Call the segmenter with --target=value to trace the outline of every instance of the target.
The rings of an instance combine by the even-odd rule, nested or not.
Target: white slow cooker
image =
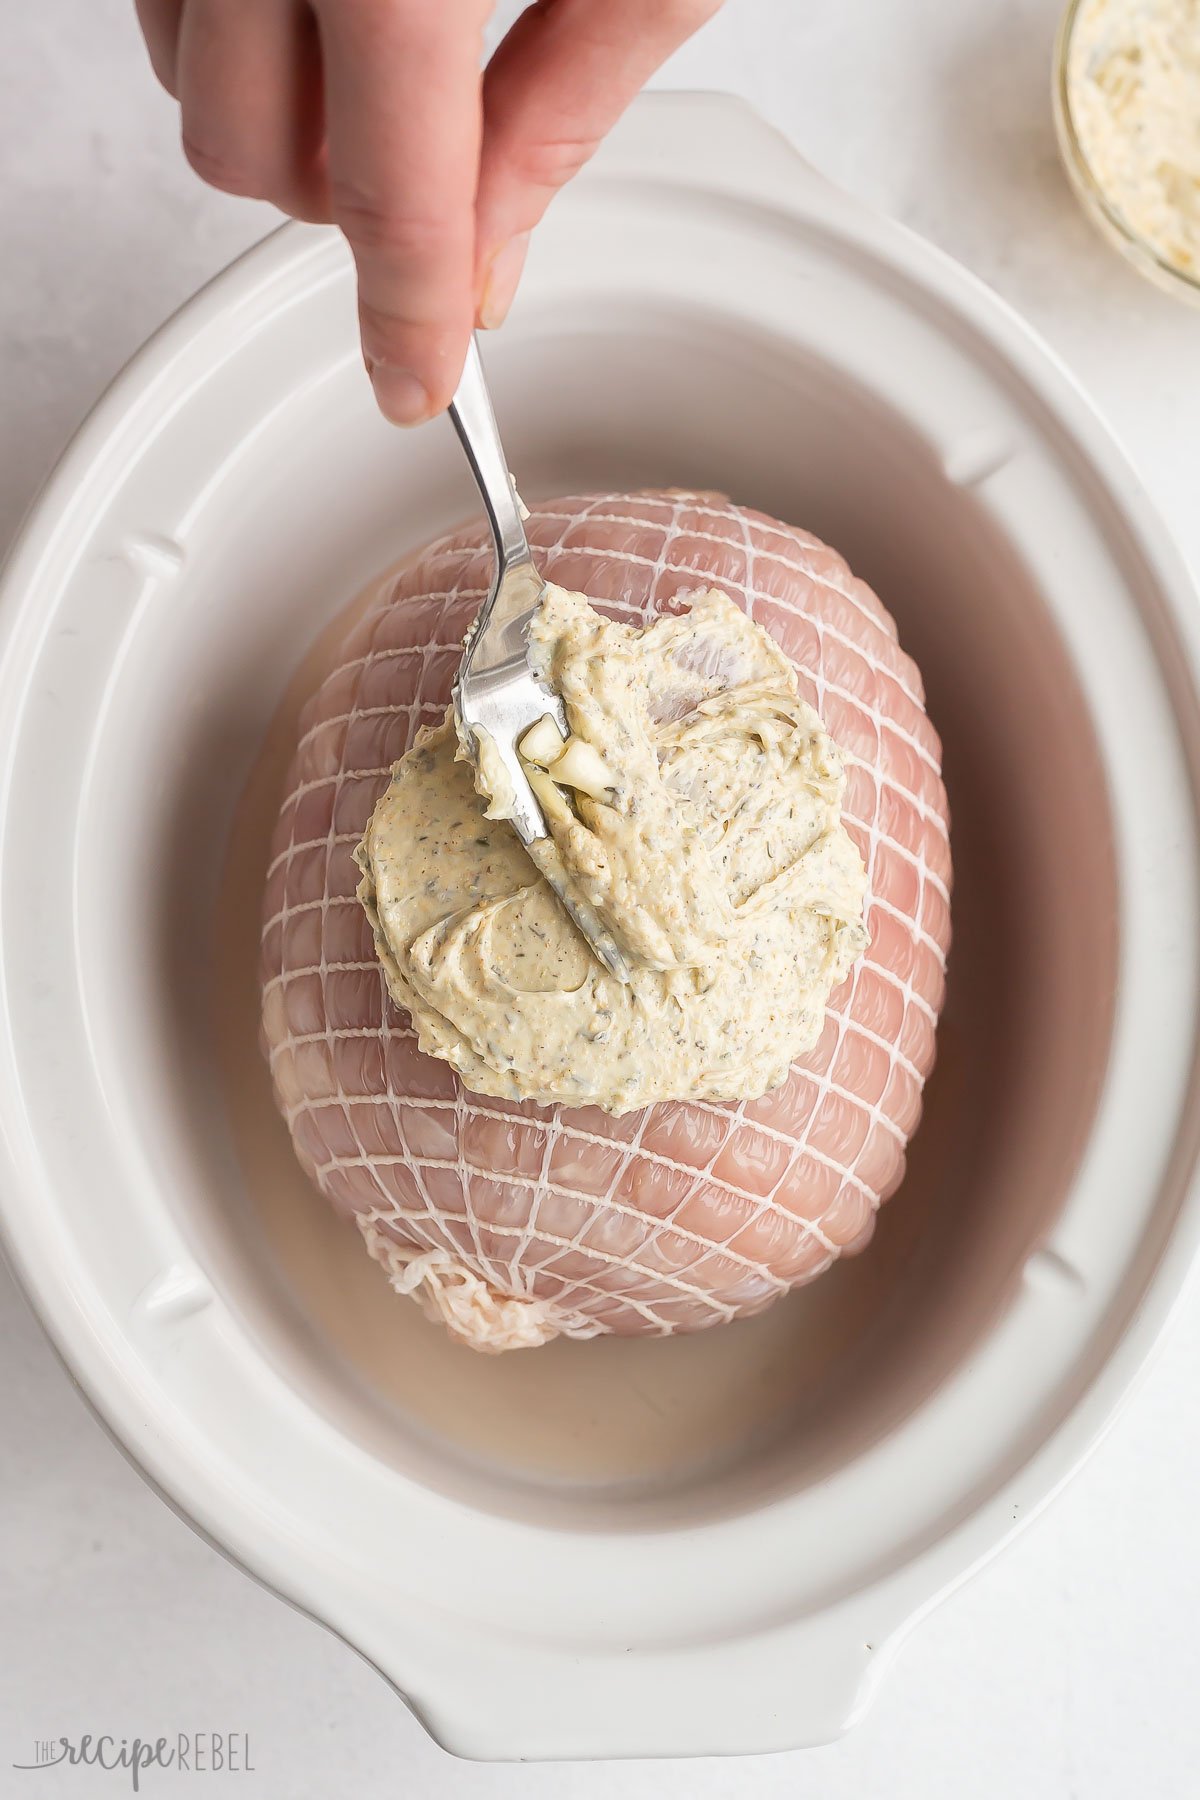
[[[868,1251],[757,1320],[678,1342],[565,1344],[489,1360],[456,1348],[399,1299],[295,1171],[256,1056],[253,966],[263,839],[313,645],[370,576],[472,509],[468,477],[445,421],[406,435],[376,417],[356,349],[352,272],[336,235],[289,225],[216,280],[151,342],[100,403],[52,478],[9,563],[0,600],[0,1186],[11,1259],[66,1363],[120,1443],[169,1501],[238,1563],[368,1656],[446,1747],[479,1758],[752,1752],[829,1740],[860,1712],[906,1628],[1025,1522],[1081,1460],[1138,1372],[1179,1288],[1196,1236],[1200,615],[1185,573],[1124,460],[1065,372],[996,299],[942,256],[826,185],[744,107],[720,98],[658,95],[641,101],[538,233],[520,301],[487,356],[512,461],[527,496],[647,483],[714,486],[829,538],[884,598],[925,675],[954,811],[955,941],[940,1058],[906,1177]]]

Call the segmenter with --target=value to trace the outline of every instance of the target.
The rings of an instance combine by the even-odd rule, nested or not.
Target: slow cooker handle
[[[773,198],[788,212],[802,195],[806,218],[821,214],[844,225],[849,217],[874,218],[872,210],[819,172],[780,129],[768,123],[741,97],[715,92],[682,90],[653,93],[651,105],[644,99],[632,106],[602,148],[605,175],[645,179],[647,167],[654,166],[656,179],[699,188],[708,195],[719,191],[750,198],[758,205]]]
[[[371,1630],[344,1634],[389,1683],[435,1741],[454,1754],[478,1761],[573,1760],[752,1754],[827,1744],[842,1735],[867,1708],[902,1633],[888,1638],[862,1635],[869,1628],[853,1603],[844,1609],[737,1639],[658,1650],[616,1643],[598,1654],[573,1645],[542,1645],[516,1634],[511,1642],[463,1629],[440,1631],[427,1618],[419,1628],[411,1616],[383,1628],[382,1641]]]

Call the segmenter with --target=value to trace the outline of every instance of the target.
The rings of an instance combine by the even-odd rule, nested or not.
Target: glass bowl
[[[1072,186],[1084,210],[1100,232],[1135,268],[1158,286],[1195,306],[1200,306],[1200,279],[1185,273],[1166,260],[1152,242],[1134,230],[1097,181],[1083,149],[1072,112],[1069,77],[1071,49],[1075,28],[1088,0],[1069,0],[1056,38],[1053,67],[1053,103],[1056,132],[1061,156]]]

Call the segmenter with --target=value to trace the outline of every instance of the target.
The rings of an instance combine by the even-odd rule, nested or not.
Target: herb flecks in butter
[[[1200,7],[1195,0],[1083,0],[1071,29],[1066,71],[1069,108],[1082,154],[1100,191],[1131,234],[1150,246],[1169,268],[1200,279]]]
[[[840,753],[798,691],[793,667],[767,634],[715,589],[693,597],[690,610],[639,630],[601,618],[584,597],[550,586],[530,636],[533,661],[564,701],[570,732],[565,744],[534,727],[521,746],[551,827],[551,840],[540,848],[594,907],[634,964],[626,985],[603,969],[504,818],[488,818],[449,719],[420,735],[375,808],[357,855],[364,875],[359,889],[393,998],[411,1014],[422,1050],[448,1061],[473,1091],[500,1097],[628,1110],[664,1100],[756,1098],[778,1083],[820,1036],[828,997],[866,946],[864,865],[840,818],[844,777]]]

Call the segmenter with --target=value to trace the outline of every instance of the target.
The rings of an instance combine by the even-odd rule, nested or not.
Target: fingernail
[[[428,391],[418,377],[409,370],[368,359],[368,372],[371,377],[377,401],[385,416],[393,423],[404,426],[415,425],[429,418],[433,412]]]
[[[503,322],[511,306],[520,279],[531,235],[527,232],[511,238],[494,257],[489,267],[479,310],[479,322],[482,328],[491,330],[499,327]]]

